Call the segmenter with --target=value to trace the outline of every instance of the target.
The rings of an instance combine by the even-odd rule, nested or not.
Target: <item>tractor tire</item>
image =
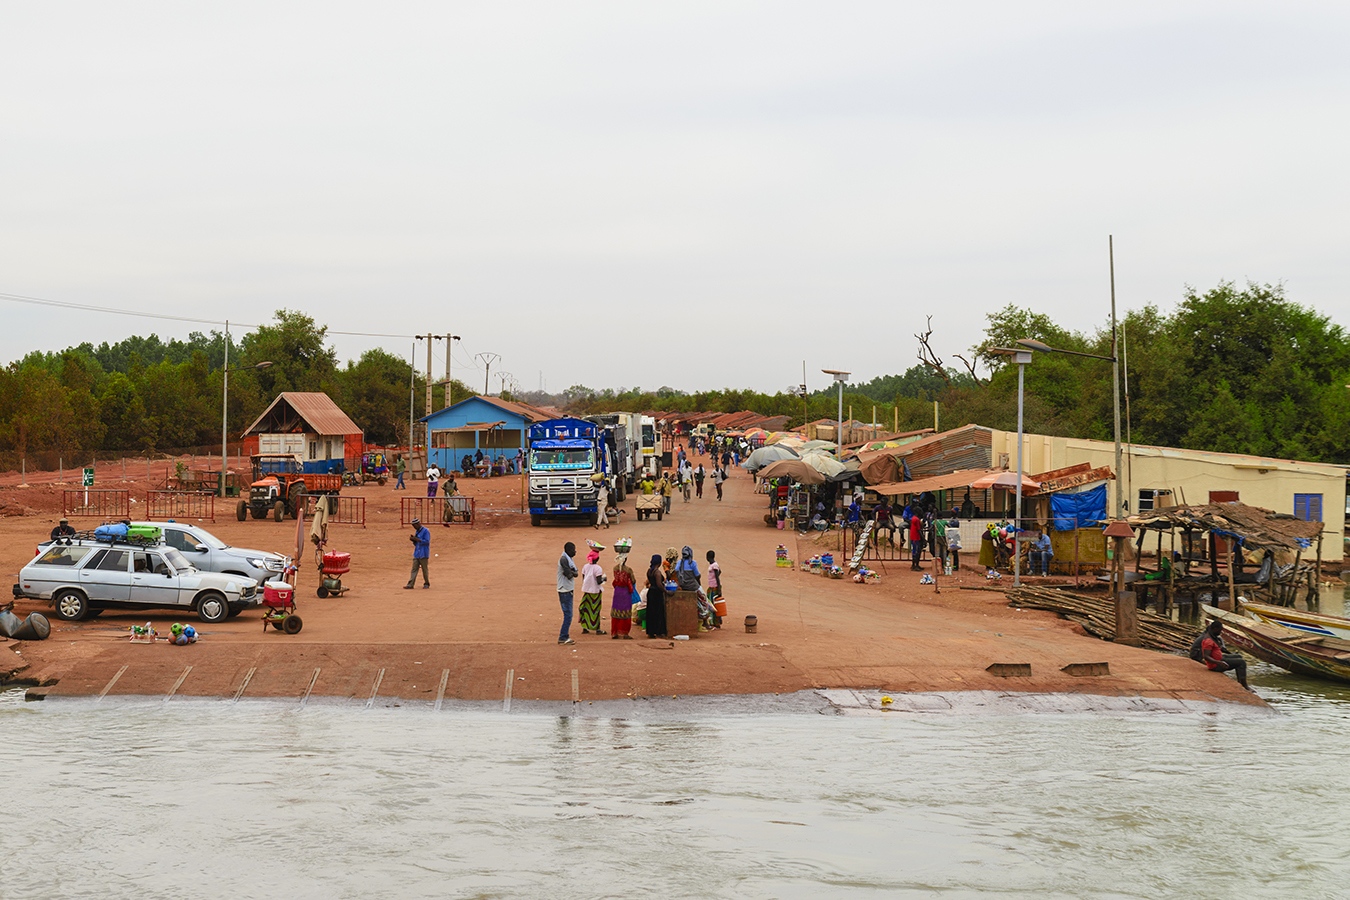
[[[285,503],[280,500],[276,500],[273,506],[273,517],[275,522],[281,522],[285,515]]]
[[[293,519],[298,519],[302,512],[306,508],[307,498],[306,490],[302,488],[293,492],[291,496],[290,511],[290,517]]]
[[[248,515],[248,501],[240,500],[237,505],[237,518],[241,522],[246,520]]]

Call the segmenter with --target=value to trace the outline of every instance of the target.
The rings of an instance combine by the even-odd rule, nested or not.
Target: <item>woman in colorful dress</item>
[[[632,608],[635,596],[635,575],[628,566],[626,548],[621,544],[615,544],[619,551],[613,571],[613,594],[610,619],[612,639],[630,639]]]
[[[584,633],[606,634],[600,627],[602,585],[606,579],[603,569],[598,565],[599,553],[592,549],[587,555],[587,563],[581,570],[583,581],[583,594],[579,607],[579,619]]]

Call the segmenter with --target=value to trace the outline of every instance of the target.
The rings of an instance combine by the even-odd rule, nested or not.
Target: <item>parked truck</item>
[[[628,413],[608,413],[585,417],[600,428],[600,440],[606,445],[608,467],[606,471],[612,481],[616,501],[623,501],[626,495],[636,490],[640,463],[639,440],[640,426],[636,415]]]
[[[598,482],[605,477],[608,448],[600,436],[600,428],[593,422],[575,418],[560,418],[533,424],[529,430],[528,491],[531,526],[537,526],[546,518],[585,518],[592,525],[598,521]]]
[[[297,519],[306,504],[308,495],[336,495],[340,493],[343,478],[341,474],[304,473],[302,460],[292,454],[259,454],[251,457],[252,469],[252,480],[248,499],[238,501],[237,514],[239,521],[244,521],[250,513],[254,519],[263,519],[271,512],[275,521],[280,521],[287,515]]]
[[[660,465],[657,445],[656,424],[654,417],[643,415],[640,419],[640,452],[641,456],[640,473],[655,475],[659,473]]]

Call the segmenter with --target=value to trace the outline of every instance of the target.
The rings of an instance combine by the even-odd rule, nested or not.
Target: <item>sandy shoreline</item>
[[[897,695],[1076,695],[1168,704],[1228,701],[1261,707],[1260,699],[1188,659],[1096,640],[1049,613],[1011,609],[1000,592],[958,590],[986,583],[976,572],[940,579],[938,594],[904,564],[887,564],[880,584],[857,585],[774,566],[774,547],[782,542],[797,561],[819,550],[809,541],[762,525],[765,497],[753,493],[748,475],[737,471],[726,485],[726,499],[676,500],[664,522],[626,520],[607,532],[561,523],[533,529],[518,511],[519,482],[512,478],[462,482],[481,510],[477,525],[433,528],[431,590],[402,591],[409,567],[408,529],[399,526],[399,500],[424,493],[415,481],[406,493],[375,485],[343,491],[367,499],[367,526],[332,526],[331,547],[352,553],[351,592],[340,598],[317,599],[313,566],[302,570],[297,595],[305,629],[294,637],[263,629],[256,611],[211,627],[182,616],[109,611],[96,620],[54,624],[50,640],[0,648],[0,673],[10,671],[44,697],[147,696],[371,700],[502,702],[509,673],[514,704],[633,702],[633,698],[783,696],[822,690],[881,691]],[[727,576],[728,627],[682,642],[583,635],[574,623],[575,646],[559,647],[554,568],[563,542],[593,538],[608,545],[620,536],[632,536],[635,569],[651,554],[690,544],[701,561],[705,549],[714,548]],[[22,488],[0,481],[0,499],[44,510],[40,514],[0,518],[0,559],[15,574],[58,517],[60,494],[55,488]],[[218,518],[202,525],[239,546],[294,552],[296,523]],[[126,629],[149,618],[164,633],[176,618],[196,623],[204,639],[192,647],[129,644]],[[1084,678],[1066,675],[1064,665],[1107,662],[1110,675]],[[1030,664],[1031,677],[1000,678],[986,671],[991,663]],[[14,612],[50,611],[46,604],[18,601]],[[748,635],[741,624],[748,613],[759,617],[758,633]]]

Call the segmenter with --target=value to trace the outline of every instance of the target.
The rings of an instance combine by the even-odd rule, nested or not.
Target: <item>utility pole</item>
[[[412,346],[412,351],[410,355],[410,374],[409,415],[409,433],[408,437],[409,441],[408,448],[410,454],[414,446],[415,391],[416,338]]]
[[[1112,332],[1111,349],[1113,376],[1115,467],[1114,519],[1120,519],[1123,514],[1123,483],[1121,434],[1120,389],[1120,370],[1114,272],[1113,236],[1108,234],[1108,244],[1110,279]]]
[[[416,340],[427,340],[426,383],[426,415],[430,416],[433,411],[432,351],[432,341],[444,339],[442,335],[430,333],[426,335],[417,335]]]
[[[488,352],[484,352],[476,355],[477,358],[484,363],[485,369],[484,394],[486,396],[489,392],[489,384],[490,368],[493,363],[501,358],[500,354]]]

